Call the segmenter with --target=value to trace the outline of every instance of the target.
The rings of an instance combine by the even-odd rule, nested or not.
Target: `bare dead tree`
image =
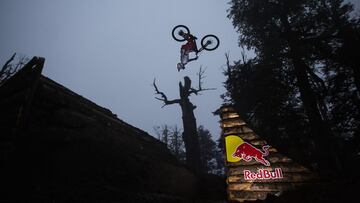
[[[175,104],[179,104],[182,110],[182,115],[183,127],[184,131],[182,137],[184,141],[186,152],[186,162],[188,166],[192,169],[197,172],[201,172],[200,152],[199,137],[198,139],[196,119],[193,110],[197,107],[190,102],[189,97],[192,94],[199,95],[200,92],[208,90],[213,90],[213,88],[202,88],[202,79],[204,79],[204,75],[205,71],[200,67],[198,74],[198,88],[191,87],[191,81],[189,77],[185,76],[184,79],[184,83],[179,82],[179,89],[180,97],[179,99],[169,100],[166,95],[166,94],[160,91],[159,90],[156,84],[156,80],[154,78],[153,84],[156,94],[161,97],[154,97],[164,103],[163,107],[169,105]]]
[[[0,71],[0,86],[13,75],[25,65],[29,60],[26,56],[20,56],[16,58],[18,59],[14,58],[16,57],[16,53],[14,53],[10,59],[8,59],[2,67]],[[15,63],[12,62],[16,61],[15,62]]]

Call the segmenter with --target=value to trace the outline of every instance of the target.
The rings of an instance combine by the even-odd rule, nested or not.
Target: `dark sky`
[[[181,126],[181,112],[179,106],[167,106],[161,109],[162,103],[154,98],[154,90],[152,86],[152,80],[156,77],[159,89],[167,94],[170,100],[178,98],[178,82],[188,75],[195,83],[197,72],[200,66],[207,67],[204,87],[218,89],[214,91],[208,91],[199,96],[191,97],[192,102],[199,107],[194,111],[199,125],[204,125],[215,138],[219,136],[220,130],[218,122],[219,118],[212,115],[213,111],[220,107],[222,101],[219,96],[225,91],[222,84],[226,80],[222,73],[226,61],[224,55],[229,52],[231,61],[239,59],[241,50],[237,43],[238,35],[227,17],[228,1],[212,0],[103,0],[63,0],[59,1],[37,0],[0,0],[0,63],[2,64],[15,52],[28,56],[41,56],[46,58],[43,74],[100,105],[108,108],[121,119],[152,134],[154,126],[165,124]],[[220,38],[221,44],[217,50],[210,52],[203,52],[197,61],[189,63],[188,69],[179,73],[175,68],[178,62],[181,43],[174,41],[171,36],[171,31],[174,26],[180,24],[185,24],[190,28],[192,33],[200,39],[207,34],[215,34]]]
[[[201,95],[190,97],[194,104],[198,106],[195,112],[199,126],[203,125],[210,130],[214,137],[218,137],[220,130],[218,122],[219,118],[211,114],[223,103],[219,96],[225,91],[222,86],[225,79],[222,73],[225,62],[224,53],[229,52],[233,60],[239,58],[241,49],[237,45],[237,34],[232,27],[231,22],[226,16],[227,1],[209,0],[187,0],[183,1],[167,0],[121,0],[106,1],[94,0],[73,0],[59,1],[37,0],[22,1],[18,0],[0,0],[0,25],[2,29],[0,36],[1,43],[0,54],[0,60],[2,64],[15,52],[29,56],[41,56],[47,58],[43,74],[100,105],[105,107],[117,114],[119,118],[154,135],[153,126],[165,124],[181,126],[181,112],[179,106],[168,106],[161,109],[162,103],[154,98],[154,90],[151,85],[155,76],[157,80],[158,87],[168,95],[169,99],[178,99],[178,82],[188,75],[195,83],[197,72],[200,66],[207,67],[204,87],[218,88],[217,90],[205,92]],[[190,28],[192,33],[200,39],[207,34],[215,34],[221,39],[220,47],[216,51],[202,53],[196,62],[189,63],[188,69],[179,73],[175,67],[178,62],[181,43],[174,41],[171,36],[171,31],[174,26],[180,24],[185,24]]]

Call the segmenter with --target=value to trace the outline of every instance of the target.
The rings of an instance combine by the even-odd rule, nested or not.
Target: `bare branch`
[[[9,70],[9,67],[11,67],[10,63],[14,60],[16,53],[14,53],[10,59],[5,62],[7,63],[5,63],[0,71],[0,77],[3,76],[4,72],[5,74],[8,68]]]
[[[241,52],[242,58],[244,65],[247,61],[247,60],[245,52],[245,48],[242,46],[241,45],[242,51]]]
[[[153,85],[155,90],[155,94],[157,94],[161,95],[161,98],[157,97],[154,97],[158,100],[162,101],[165,104],[161,107],[163,108],[164,106],[173,104],[180,103],[180,99],[172,100],[168,100],[166,95],[163,92],[159,91],[157,86],[156,85],[156,80],[154,77]]]
[[[225,53],[226,60],[227,72],[229,78],[231,79],[232,78],[231,75],[232,77],[231,72],[231,67],[229,57],[229,53]]]
[[[198,88],[198,89],[202,89],[202,82],[203,84],[202,79],[206,78],[205,77],[204,74],[206,69],[205,67],[205,70],[202,70],[202,66],[201,65],[198,74],[197,72],[198,78],[198,83],[199,81]]]
[[[29,60],[26,56],[22,55],[18,56],[15,52],[10,59],[6,61],[6,62],[2,67],[0,71],[0,85],[4,84],[5,82],[6,81],[11,77],[29,61]],[[14,60],[16,60],[16,62],[14,65]],[[17,59],[14,58],[16,57]]]
[[[229,53],[225,53],[226,60],[226,64],[228,68],[230,65],[229,57]]]
[[[205,77],[204,75],[206,68],[204,71],[202,68],[202,66],[201,66],[198,73],[197,72],[198,78],[198,89],[192,88],[190,88],[189,95],[193,93],[194,94],[198,95],[199,92],[203,91],[212,90],[216,90],[216,88],[202,88],[202,83],[203,85],[202,79],[206,78]]]
[[[314,71],[309,68],[311,67],[307,67],[307,70],[306,70],[308,74],[309,74],[311,78],[317,86],[321,86],[319,87],[324,93],[327,89],[327,87],[323,79],[318,76],[318,75],[314,73]]]
[[[21,68],[28,62],[29,62],[29,57],[28,59],[25,55],[22,55],[18,56],[19,60],[18,58],[18,62],[17,64],[13,66],[11,73],[12,74],[16,72]]]

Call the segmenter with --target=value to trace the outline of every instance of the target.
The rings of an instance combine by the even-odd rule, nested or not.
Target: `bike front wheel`
[[[190,31],[188,27],[184,25],[178,25],[174,27],[172,31],[172,37],[177,41],[181,42],[186,40],[183,36],[183,34],[190,34]]]
[[[213,35],[207,35],[203,37],[201,41],[201,44],[203,48],[204,49],[208,51],[212,51],[219,47],[220,42],[217,36]]]

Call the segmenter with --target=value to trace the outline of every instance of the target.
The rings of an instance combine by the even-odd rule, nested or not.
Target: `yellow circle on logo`
[[[233,156],[235,152],[237,147],[243,143],[245,142],[238,136],[232,135],[230,135],[225,137],[226,156],[228,162],[237,162],[241,160],[241,159],[242,158]]]

